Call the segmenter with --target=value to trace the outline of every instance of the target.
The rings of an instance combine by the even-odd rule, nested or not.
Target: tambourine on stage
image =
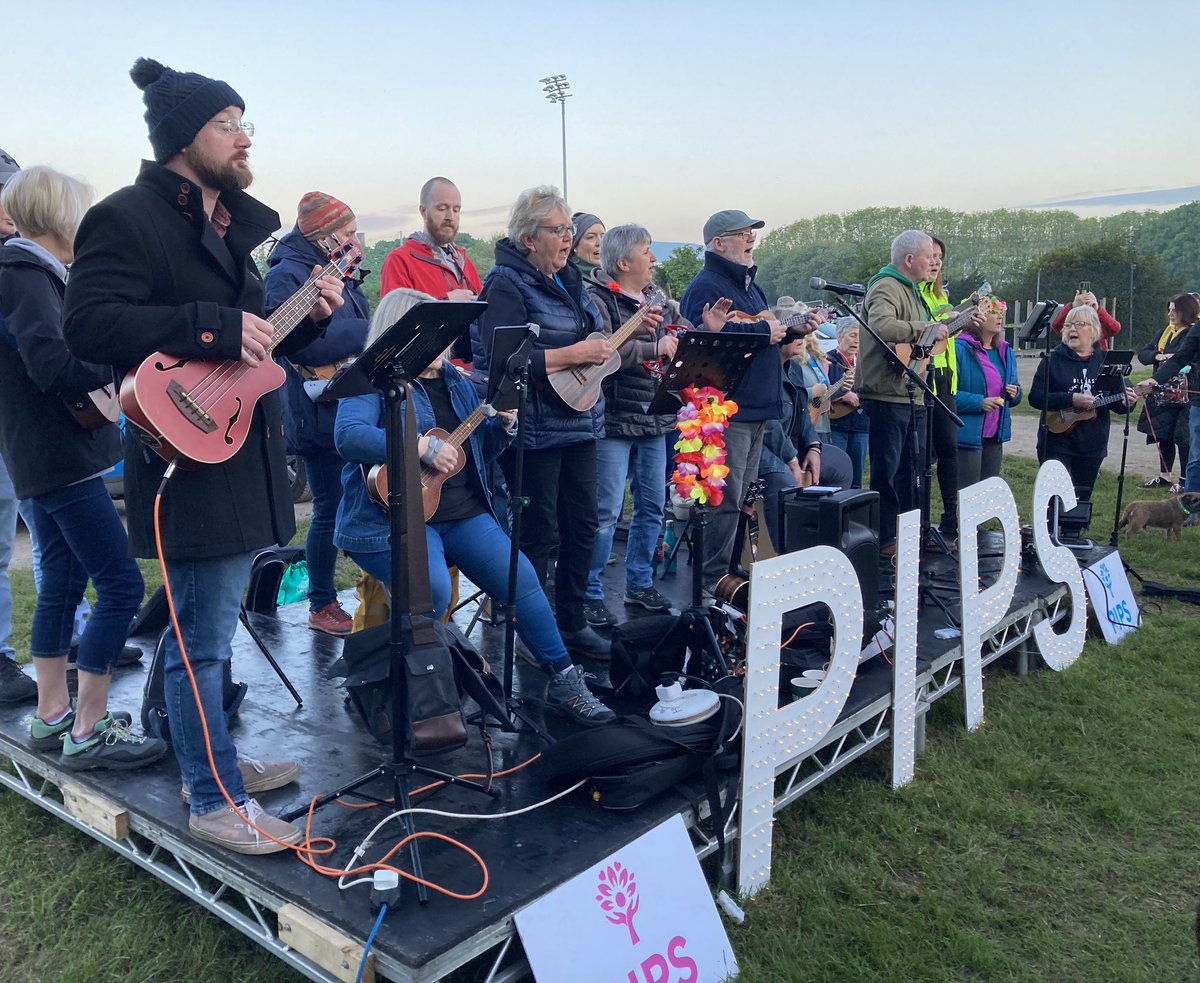
[[[895,573],[899,585],[887,658],[865,658],[863,587],[854,569],[871,515],[869,503],[851,498],[812,522],[806,550],[758,560],[750,572],[743,673],[729,693],[747,706],[737,734],[723,735],[727,760],[710,773],[693,772],[632,808],[615,808],[630,788],[592,775],[570,794],[537,757],[549,747],[536,729],[495,727],[421,763],[487,788],[491,794],[446,785],[424,790],[414,773],[405,790],[417,814],[427,903],[407,884],[373,937],[363,978],[428,983],[467,966],[461,979],[518,979],[526,958],[514,920],[556,889],[587,875],[594,896],[597,877],[667,822],[683,822],[696,858],[714,858],[710,869],[736,871],[732,889],[752,894],[768,882],[772,819],[872,749],[892,749],[894,786],[910,780],[929,705],[963,686],[969,714],[983,712],[982,671],[1027,673],[1043,662],[1057,670],[1070,664],[1080,622],[1082,566],[1096,567],[1112,554],[1102,547],[1067,567],[1039,533],[1023,548],[1022,533],[994,485],[965,490],[967,515],[998,516],[1009,534],[983,533],[979,550],[960,557],[971,590],[952,603],[960,632],[937,605],[918,603],[914,575],[920,546],[911,526],[902,526]],[[56,756],[29,749],[25,706],[0,708],[0,783],[179,891],[310,980],[354,980],[375,919],[369,883],[340,889],[336,878],[321,876],[288,854],[259,858],[232,854],[190,837],[174,758],[139,772],[67,772]],[[306,814],[314,798],[378,770],[389,749],[366,731],[359,713],[328,674],[342,656],[342,641],[307,629],[307,603],[246,616],[304,699],[299,707],[243,630],[234,641],[233,676],[248,687],[233,734],[243,755],[259,759],[296,758],[300,781],[261,796],[262,806],[274,814]],[[332,869],[377,860],[404,837],[404,823],[397,819],[375,835],[360,859],[353,851],[393,807],[359,797],[315,811],[310,833],[338,841],[336,852],[320,861]],[[542,712],[542,672],[518,658],[510,695],[556,746],[585,732],[565,719]],[[842,615],[823,655],[779,647],[791,613],[808,603],[826,603]],[[631,935],[590,900],[588,913],[567,917],[571,933],[595,934],[628,948]],[[498,674],[504,663],[504,626],[475,621],[469,641]],[[141,703],[145,669],[118,668],[112,687],[112,706],[134,709]],[[645,716],[646,704],[606,694],[614,664],[580,660],[618,714]],[[655,580],[678,612],[695,603],[690,576]],[[634,726],[586,730],[597,746],[637,737]],[[624,557],[601,574],[610,593],[625,586]],[[646,723],[666,746],[685,732]],[[952,558],[928,559],[944,575],[958,574]],[[714,830],[709,794],[716,794],[724,821]],[[1054,477],[1048,464],[1038,479],[1042,494]],[[839,549],[836,530],[844,530],[853,556]],[[386,779],[373,794],[380,801],[393,795]],[[392,861],[411,871],[406,846]],[[343,590],[340,601],[353,610],[357,595]],[[471,625],[469,610],[455,615],[459,627]],[[890,589],[879,581],[880,600],[892,600]],[[479,861],[446,841],[468,846]],[[148,649],[154,637],[132,639]]]

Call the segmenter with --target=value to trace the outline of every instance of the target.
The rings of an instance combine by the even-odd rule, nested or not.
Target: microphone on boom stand
[[[862,284],[854,283],[847,284],[835,281],[830,281],[815,276],[810,279],[809,284],[810,289],[827,291],[843,295],[849,295],[859,297],[865,297],[866,289]]]

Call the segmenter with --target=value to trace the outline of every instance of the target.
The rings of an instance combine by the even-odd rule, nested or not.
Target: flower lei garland
[[[737,403],[727,399],[720,390],[710,387],[698,389],[690,386],[679,392],[684,404],[677,413],[676,429],[681,433],[681,439],[674,444],[676,467],[671,479],[678,496],[685,500],[718,506],[722,503],[729,468],[725,465],[726,453],[723,435],[729,420],[738,410]]]

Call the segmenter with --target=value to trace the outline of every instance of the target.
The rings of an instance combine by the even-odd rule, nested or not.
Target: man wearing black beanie
[[[252,180],[248,159],[254,127],[242,119],[245,103],[229,84],[139,58],[129,74],[143,93],[153,161],[144,161],[136,181],[92,208],[79,229],[65,303],[64,336],[73,353],[86,360],[113,366],[119,379],[157,351],[181,358],[240,361],[253,370],[269,356],[273,327],[262,318],[264,290],[250,251],[281,226],[278,214],[245,193]],[[168,633],[164,663],[164,690],[171,735],[191,810],[189,827],[193,835],[240,853],[272,853],[300,840],[302,831],[264,812],[250,795],[295,781],[296,763],[239,760],[223,711],[223,681],[253,556],[261,549],[291,540],[296,525],[286,471],[279,393],[271,392],[257,402],[244,444],[227,462],[174,472],[162,493],[161,535],[155,530],[154,505],[167,463],[136,440],[126,440],[125,493],[130,542],[137,556],[153,558],[161,546],[180,628],[207,728],[207,738],[174,632]],[[304,321],[275,350],[281,356],[312,341],[341,300],[341,279],[320,279],[320,298]],[[210,749],[217,774],[208,765]]]

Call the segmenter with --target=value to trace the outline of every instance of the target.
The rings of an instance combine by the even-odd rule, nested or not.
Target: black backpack
[[[736,738],[742,722],[742,703],[722,698],[718,711],[708,719],[683,727],[656,726],[643,716],[623,716],[608,724],[569,737],[554,744],[543,751],[537,767],[549,782],[565,787],[589,778],[602,808],[618,811],[633,811],[663,792],[674,789],[699,808],[691,780],[701,775],[719,856],[725,855],[724,827],[728,813],[721,799],[721,774],[736,768],[740,759],[740,745]],[[728,676],[714,685],[713,690],[742,700],[742,681]]]
[[[165,702],[164,680],[165,647],[168,636],[175,630],[169,623],[160,633],[147,674],[143,692],[143,699],[140,716],[144,734],[172,742]],[[233,724],[248,687],[245,682],[235,683],[232,678],[231,661],[226,659],[223,664],[223,708],[228,726]]]
[[[286,546],[264,549],[255,556],[252,562],[244,604],[246,611],[274,615],[278,605],[278,595],[284,575],[289,566],[306,559],[305,547]]]

